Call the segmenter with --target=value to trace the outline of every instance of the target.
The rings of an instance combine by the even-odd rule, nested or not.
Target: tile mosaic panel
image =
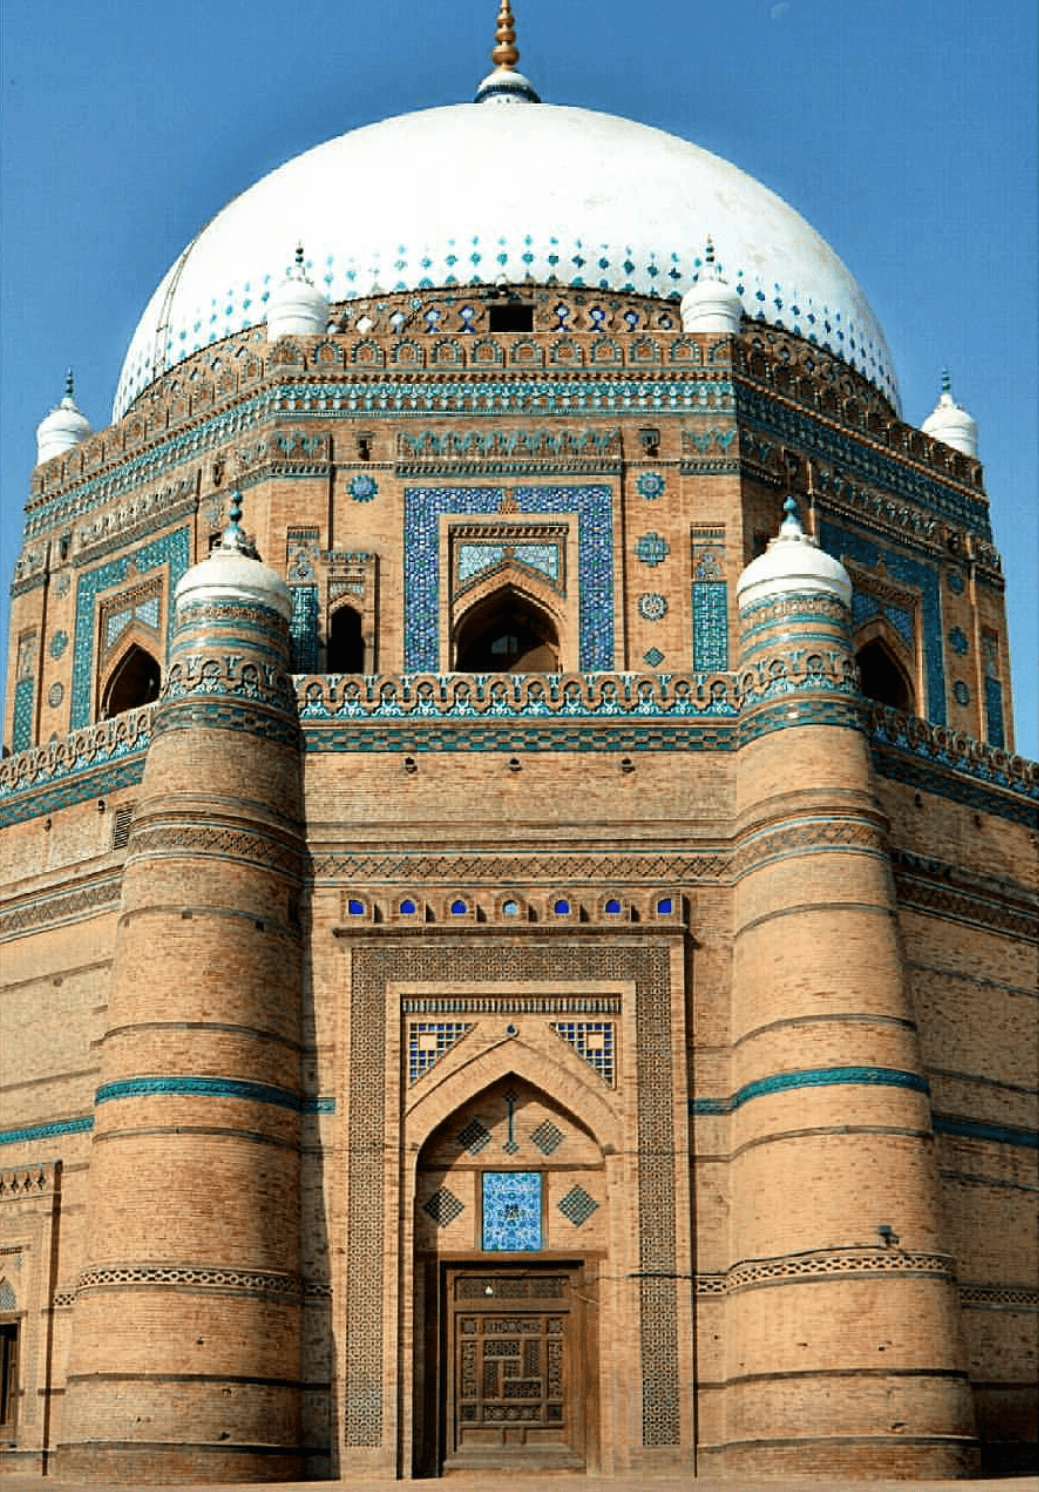
[[[482,573],[502,565],[507,558],[538,572],[557,583],[560,575],[560,557],[558,544],[512,544],[508,545],[468,541],[458,545],[457,560],[458,580],[465,584]]]
[[[291,669],[293,673],[304,674],[316,672],[318,664],[319,644],[318,630],[319,614],[319,595],[317,586],[308,584],[290,585],[291,607],[290,634],[291,658]]]
[[[97,625],[97,599],[102,592],[124,582],[133,569],[141,573],[167,566],[166,593],[171,597],[190,560],[190,529],[182,527],[87,571],[79,577],[76,594],[76,614],[70,727],[77,730],[90,722],[93,714],[95,629]],[[172,630],[174,609],[171,603],[168,609],[167,630],[167,653]]]
[[[35,683],[31,677],[18,680],[15,686],[12,739],[12,749],[15,753],[28,749],[33,743],[33,727]]]
[[[485,1172],[482,1177],[482,1218],[481,1247],[486,1251],[539,1251],[543,1245],[542,1206],[542,1173],[510,1172]]]
[[[819,522],[818,536],[821,547],[833,556],[849,558],[858,564],[874,571],[882,560],[887,576],[893,580],[916,588],[920,591],[923,626],[923,643],[927,699],[921,714],[934,723],[944,725],[947,719],[946,692],[942,640],[943,636],[939,574],[936,567],[915,559],[904,553],[842,528],[826,519]]]
[[[409,671],[438,672],[440,665],[439,612],[444,583],[440,573],[440,517],[446,515],[497,514],[501,509],[506,490],[501,487],[457,488],[406,487],[405,492],[404,550],[405,666]],[[614,637],[613,524],[612,490],[608,485],[519,487],[509,490],[513,511],[525,514],[576,513],[578,517],[579,652],[581,669],[606,670],[613,667]]]
[[[696,670],[706,672],[727,671],[729,667],[728,588],[726,581],[694,581],[692,589],[693,635],[693,665]]]
[[[985,717],[986,739],[989,745],[1004,750],[1006,745],[1002,691],[1002,686],[998,679],[987,677],[984,682]]]

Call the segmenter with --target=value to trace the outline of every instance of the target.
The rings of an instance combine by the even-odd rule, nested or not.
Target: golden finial
[[[495,35],[496,44],[491,53],[491,59],[497,71],[515,71],[520,54],[515,44],[516,33],[510,0],[501,0]]]

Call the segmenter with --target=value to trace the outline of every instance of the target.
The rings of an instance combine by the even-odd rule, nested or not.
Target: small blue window
[[[400,903],[399,911],[403,915],[414,915],[417,910],[416,903],[410,899],[406,899]]]
[[[518,917],[520,909],[518,903],[513,900],[509,900],[503,903],[502,910],[503,915],[510,917]]]
[[[657,904],[657,913],[663,915],[668,915],[672,913],[673,907],[672,898],[661,898]]]
[[[366,909],[364,902],[356,899],[350,899],[348,903],[348,912],[350,916],[364,916]]]
[[[616,915],[620,913],[622,909],[619,901],[615,899],[609,899],[605,905],[605,912],[610,915]]]
[[[553,910],[558,915],[565,916],[570,914],[571,909],[568,901],[561,899],[555,902]]]
[[[452,915],[466,915],[469,909],[465,901],[458,899],[451,904],[450,910]]]

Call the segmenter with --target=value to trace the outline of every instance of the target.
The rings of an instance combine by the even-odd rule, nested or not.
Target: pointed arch
[[[560,667],[560,641],[558,628],[549,611],[513,583],[506,583],[471,607],[460,619],[455,630],[454,667],[459,672],[483,673],[496,672],[558,672]]]
[[[102,690],[100,716],[104,719],[150,704],[158,698],[161,682],[161,667],[157,659],[137,642],[131,642],[112,669]]]
[[[870,635],[862,640],[856,651],[856,660],[860,673],[860,691],[866,697],[910,715],[918,713],[916,695],[907,661],[899,655],[904,651],[896,645],[888,634],[888,629],[873,627]]]

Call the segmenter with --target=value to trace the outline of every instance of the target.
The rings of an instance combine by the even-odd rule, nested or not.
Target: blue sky
[[[1036,512],[1036,20],[1033,0],[859,0],[731,0],[724,6],[677,0],[637,9],[608,0],[515,0],[523,68],[546,100],[604,110],[668,129],[728,158],[786,198],[822,233],[857,275],[885,329],[900,378],[906,417],[918,425],[934,405],[943,366],[950,367],[955,395],[977,419],[995,532],[1006,561],[1019,752],[1037,758]],[[18,550],[37,422],[60,397],[66,367],[75,368],[77,399],[97,429],[106,425],[125,348],[150,292],[184,244],[227,200],[271,168],[319,141],[390,114],[468,99],[488,67],[497,0],[316,1],[295,10],[263,0],[184,0],[162,8],[128,0],[91,0],[50,13],[14,0],[0,7],[2,74],[2,320],[0,522],[4,630],[7,585]],[[444,192],[482,190],[444,161]]]

